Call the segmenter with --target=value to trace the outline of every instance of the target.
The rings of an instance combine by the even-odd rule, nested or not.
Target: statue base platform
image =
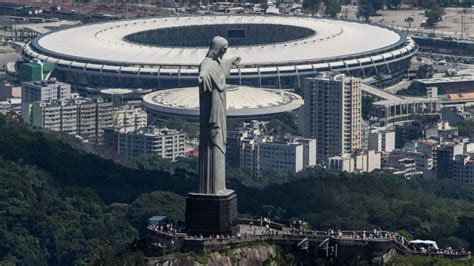
[[[214,235],[232,235],[238,233],[237,216],[237,195],[234,191],[230,190],[229,193],[221,195],[211,194],[189,193],[186,202],[185,220],[187,229],[189,235],[201,235],[205,236]]]

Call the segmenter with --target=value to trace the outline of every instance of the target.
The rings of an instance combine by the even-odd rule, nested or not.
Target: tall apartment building
[[[248,171],[252,177],[257,178],[261,177],[263,175],[262,170],[260,166],[260,145],[263,139],[259,138],[244,138],[246,139],[241,139],[240,144],[241,145],[238,149],[239,155],[239,167]]]
[[[98,144],[102,143],[103,137],[103,129],[112,126],[112,104],[109,102],[105,102],[101,99],[76,98],[74,99],[65,99],[57,101],[36,101],[31,104],[31,112],[30,119],[25,121],[35,126],[59,132],[63,132],[68,134],[77,135],[88,141]]]
[[[185,137],[184,132],[170,129],[162,129],[155,127],[145,127],[137,130],[133,127],[124,127],[120,128],[109,128],[105,129],[104,138],[104,146],[118,154],[123,155],[126,159],[131,159],[141,155],[152,156],[156,156],[174,161],[179,157],[184,157],[184,149]]]
[[[136,129],[142,128],[148,126],[147,117],[147,113],[142,109],[127,105],[123,105],[125,106],[114,107],[113,112],[113,127],[133,127]]]
[[[240,152],[241,140],[242,140],[244,136],[244,132],[240,130],[231,130],[227,132],[226,153],[226,163],[230,166],[236,168],[240,167]]]
[[[413,121],[411,122],[406,122],[402,124],[397,124],[394,126],[395,134],[395,148],[399,149],[403,148],[406,142],[410,142],[414,140],[420,139],[425,137],[426,131],[426,126],[417,121]]]
[[[452,163],[453,172],[452,175],[452,179],[453,179],[458,182],[464,184],[474,184],[474,158],[470,155],[464,154],[462,155],[456,155],[455,158]]]
[[[451,178],[453,173],[453,162],[454,158],[458,155],[462,155],[464,148],[462,143],[456,143],[452,142],[450,143],[444,143],[440,145],[437,149],[436,164],[436,173],[438,179],[447,178]]]
[[[315,138],[317,142],[317,156],[318,161],[323,161],[327,158],[353,152],[361,147],[361,125],[362,121],[361,110],[361,90],[360,79],[344,76],[346,75],[330,72],[319,73],[316,77],[304,79],[304,97],[305,101],[303,115],[304,124],[303,127],[303,136],[306,138]]]
[[[103,135],[104,129],[112,126],[112,113],[113,107],[111,102],[105,102],[101,99],[94,99],[94,101],[87,101],[82,103],[77,107],[79,108],[78,113],[78,135],[86,139],[97,139],[99,144],[103,142]]]
[[[368,137],[368,149],[370,150],[374,150],[378,152],[390,152],[395,149],[395,132],[393,129],[381,128],[373,128],[369,130]]]
[[[65,83],[59,82],[53,79],[46,81],[41,81],[23,82],[21,86],[22,110],[22,116],[24,120],[28,123],[32,123],[31,111],[32,103],[39,101],[52,101],[68,99],[73,98],[75,95],[71,91],[71,85]]]
[[[239,164],[241,169],[247,169],[253,177],[258,178],[262,176],[265,171],[272,171],[285,174],[288,173],[296,173],[310,166],[314,166],[316,163],[316,140],[312,139],[296,138],[288,138],[282,141],[274,141],[265,138],[257,137],[258,138],[245,139],[241,139],[240,156]]]
[[[23,82],[21,86],[21,90],[22,100],[23,103],[31,103],[37,101],[41,101],[58,100],[71,98],[71,85],[51,79],[47,81],[41,81]]]

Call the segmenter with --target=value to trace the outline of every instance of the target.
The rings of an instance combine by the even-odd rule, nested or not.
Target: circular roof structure
[[[205,33],[208,26],[222,25],[226,26],[215,30],[211,35],[222,35],[230,39],[236,39],[249,36],[239,36],[238,30],[243,26],[260,25],[260,34],[266,29],[278,31],[282,36],[276,41],[256,40],[245,45],[229,45],[228,56],[238,55],[242,57],[242,65],[294,63],[323,60],[336,57],[340,58],[385,49],[404,41],[405,36],[390,29],[362,23],[325,19],[317,19],[306,17],[256,16],[202,16],[198,17],[150,18],[127,21],[116,21],[104,23],[90,24],[50,33],[34,41],[33,45],[36,50],[48,56],[90,63],[101,63],[137,65],[176,65],[197,66],[206,54],[209,41],[208,36],[202,36],[205,46],[199,40],[185,39],[197,35],[196,29],[201,29]],[[154,38],[156,33],[156,42],[135,40],[141,35],[147,38]],[[168,38],[159,39],[166,35],[176,34],[175,42],[171,44]],[[229,36],[229,30],[235,27],[235,36]],[[299,29],[304,32],[298,34],[293,33]],[[257,29],[255,39],[259,38]]]
[[[270,89],[263,89],[245,86],[229,86],[226,92],[227,116],[234,117],[251,118],[269,116],[298,109],[303,105],[303,101],[300,95],[282,90]],[[197,87],[173,89],[153,92],[144,96],[143,101],[146,109],[154,113],[171,115],[184,116],[192,119],[199,118],[199,90]]]
[[[133,90],[129,89],[115,88],[110,88],[108,89],[104,89],[100,90],[100,93],[110,95],[124,95],[128,94],[133,93]]]
[[[406,73],[410,58],[417,52],[417,47],[413,40],[400,31],[372,24],[310,17],[244,15],[240,16],[211,16],[165,17],[94,23],[52,32],[38,37],[23,47],[22,55],[26,60],[35,59],[56,65],[55,74],[63,81],[90,87],[146,88],[157,89],[197,86],[199,64],[206,55],[211,39],[218,35],[226,38],[230,42],[226,57],[239,56],[243,58],[237,67],[232,69],[227,83],[272,88],[301,88],[304,77],[310,77],[321,71],[335,71],[362,78],[367,78],[383,74],[387,82],[400,80]]]

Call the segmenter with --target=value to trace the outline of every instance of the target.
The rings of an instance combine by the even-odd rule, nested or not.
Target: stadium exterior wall
[[[410,64],[411,57],[416,53],[417,49],[414,45],[404,53],[398,56],[391,55],[391,57],[375,56],[380,58],[375,59],[371,57],[366,59],[370,63],[362,64],[361,60],[355,59],[356,63],[348,65],[346,61],[340,61],[322,64],[303,66],[288,66],[291,70],[280,71],[280,67],[273,67],[276,69],[271,72],[263,72],[258,68],[250,69],[234,70],[229,77],[228,82],[230,84],[270,88],[300,88],[305,77],[311,76],[320,71],[336,71],[360,78],[367,78],[372,76],[381,75],[385,77],[385,85],[388,86],[396,83],[402,79],[406,74]],[[185,73],[178,68],[174,72],[155,70],[155,72],[131,72],[121,71],[119,67],[114,71],[99,70],[95,69],[89,69],[85,66],[81,68],[74,67],[70,65],[64,65],[56,64],[55,76],[60,80],[79,86],[99,87],[144,88],[162,89],[171,88],[197,86],[197,70],[192,73]],[[23,54],[24,59],[35,59],[33,57]]]
[[[320,71],[336,71],[360,78],[366,78],[380,75],[384,77],[386,86],[396,83],[406,75],[409,67],[411,57],[417,52],[418,48],[414,41],[397,31],[402,36],[401,41],[385,49],[369,51],[351,56],[328,58],[321,61],[284,65],[244,66],[237,69],[233,69],[227,82],[230,84],[269,88],[300,88],[305,77],[311,76]],[[197,86],[198,67],[181,66],[165,67],[138,66],[90,63],[78,61],[65,55],[63,59],[48,55],[47,51],[37,50],[35,43],[38,40],[34,40],[21,51],[24,59],[37,59],[47,62],[51,62],[56,65],[55,76],[60,80],[79,86],[97,87],[144,88],[160,89]]]

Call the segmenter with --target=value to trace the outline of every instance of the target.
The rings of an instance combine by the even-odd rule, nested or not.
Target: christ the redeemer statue
[[[213,37],[208,53],[200,65],[199,73],[200,129],[199,154],[199,172],[200,182],[199,193],[206,194],[222,195],[232,192],[226,189],[225,178],[225,164],[226,142],[227,131],[226,124],[226,79],[232,67],[236,65],[241,61],[240,57],[225,59],[223,57],[227,50],[228,46],[227,40],[222,37]]]

